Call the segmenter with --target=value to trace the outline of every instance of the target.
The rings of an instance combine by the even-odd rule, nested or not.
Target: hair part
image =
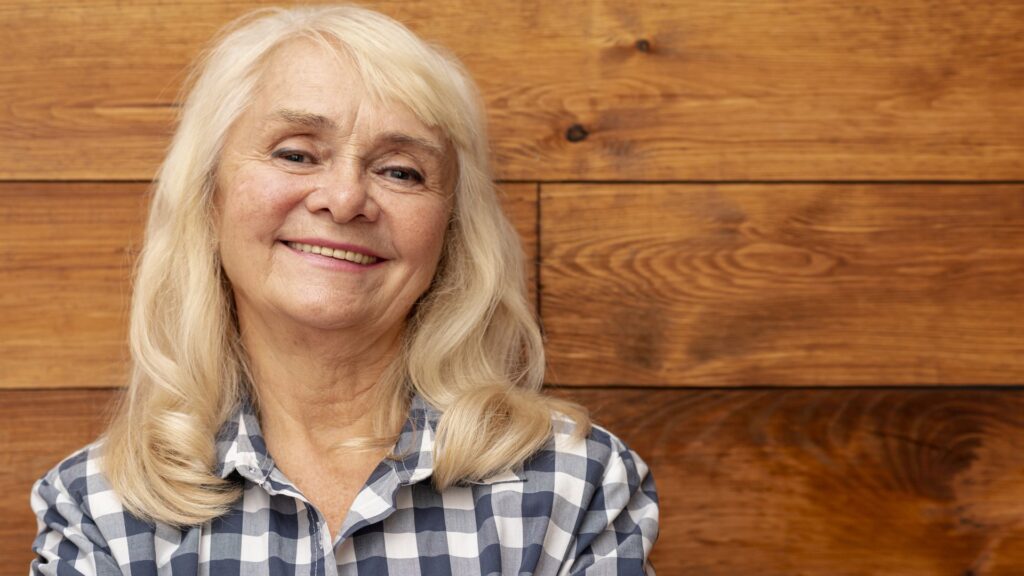
[[[138,517],[175,525],[195,525],[223,514],[240,495],[240,487],[216,475],[216,433],[247,395],[258,407],[239,334],[230,285],[220,266],[213,215],[215,173],[227,133],[252,100],[269,54],[289,41],[306,37],[352,59],[372,97],[408,107],[424,124],[441,129],[456,153],[455,203],[435,281],[411,311],[401,350],[376,387],[382,408],[375,419],[377,438],[353,440],[353,445],[390,446],[407,415],[409,397],[416,393],[442,413],[436,436],[433,482],[441,490],[461,481],[479,480],[520,464],[551,438],[553,416],[569,416],[581,436],[589,430],[589,419],[581,406],[543,396],[544,354],[540,329],[528,301],[519,239],[501,208],[490,169],[484,111],[475,85],[453,56],[426,43],[389,17],[355,6],[257,10],[231,24],[194,68],[172,143],[154,184],[143,249],[135,273],[129,332],[132,367],[129,385],[104,441],[104,470],[127,509]]]

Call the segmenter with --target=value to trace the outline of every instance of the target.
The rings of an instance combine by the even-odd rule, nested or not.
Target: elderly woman
[[[133,373],[115,419],[103,438],[66,459],[35,485],[31,501],[39,519],[34,574],[643,574],[657,530],[657,500],[647,466],[617,438],[590,424],[580,407],[542,395],[542,338],[526,298],[518,242],[500,207],[488,167],[485,125],[474,85],[453,58],[429,46],[390,18],[356,7],[262,11],[238,24],[209,51],[192,83],[170,151],[159,172],[134,288],[130,333]]]

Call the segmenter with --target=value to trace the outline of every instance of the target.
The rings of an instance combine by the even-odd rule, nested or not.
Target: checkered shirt
[[[614,436],[597,426],[582,441],[571,438],[571,423],[556,418],[554,437],[519,469],[475,483],[467,483],[438,492],[431,485],[434,439],[439,413],[416,397],[395,449],[404,458],[382,460],[355,499],[338,535],[332,538],[323,516],[273,464],[252,408],[245,403],[218,434],[219,475],[234,478],[243,486],[242,496],[226,514],[201,525],[183,528],[144,522],[127,513],[101,473],[101,443],[95,443],[70,456],[34,485],[30,501],[39,521],[31,574],[148,575],[388,575],[405,576],[521,574],[653,575],[647,559],[658,532],[658,504],[653,481],[645,463]]]

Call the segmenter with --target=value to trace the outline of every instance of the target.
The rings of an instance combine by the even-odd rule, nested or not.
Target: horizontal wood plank
[[[1007,392],[972,390],[875,390],[768,391],[616,390],[572,393],[651,464],[662,501],[662,537],[655,547],[655,566],[664,574],[797,576],[954,575],[1016,575],[1024,563],[1024,505],[1020,495],[1024,493],[1024,395],[1019,391]]]
[[[675,180],[1022,179],[1024,146],[1024,37],[1019,33],[1024,7],[1018,0],[929,0],[838,2],[830,0],[775,0],[753,3],[710,0],[616,2],[612,0],[416,2],[374,1],[366,4],[399,18],[425,37],[451,47],[477,78],[489,107],[499,178],[517,180]],[[151,179],[164,150],[187,64],[221,25],[264,2],[70,0],[58,3],[29,0],[0,0],[0,19],[6,24],[0,66],[0,129],[13,153],[0,157],[0,179]]]
[[[989,390],[631,390],[563,389],[556,392],[588,405],[597,421],[625,439],[652,467],[661,500],[661,534],[653,558],[660,574],[824,576],[972,574],[979,576],[1018,574],[1024,558],[1020,544],[1024,539],[1024,392]],[[0,391],[0,514],[0,575],[24,574],[35,524],[26,499],[32,482],[64,456],[99,433],[112,390],[54,391]]]
[[[538,208],[539,188],[537,184],[529,183],[505,183],[500,185],[499,192],[503,209],[518,233],[524,254],[524,263],[528,293],[532,303],[536,306],[537,287],[538,235]]]
[[[130,300],[130,276],[134,258],[140,246],[144,222],[146,185],[131,183],[23,183],[0,183],[0,316],[0,388],[56,388],[120,386],[125,380],[127,351],[126,342],[127,312]],[[535,297],[537,186],[532,184],[506,184],[501,187],[503,204],[523,239],[531,297]]]
[[[33,483],[66,456],[95,439],[104,429],[115,392],[111,390],[52,390],[20,391],[0,390],[0,495],[0,571],[2,575],[25,574],[33,557],[31,547],[36,531],[36,520],[29,504],[29,496]]]
[[[549,345],[550,383],[584,385],[640,384],[658,386],[953,384],[1018,384],[1024,380],[1024,215],[1024,186],[1016,185],[691,185],[543,185],[541,195],[541,309]]]
[[[0,388],[95,387],[123,384],[125,376],[127,314],[130,298],[129,280],[134,258],[138,251],[145,212],[145,185],[126,183],[64,184],[22,184],[2,183],[0,187],[0,288],[0,307],[4,320],[0,325]]]

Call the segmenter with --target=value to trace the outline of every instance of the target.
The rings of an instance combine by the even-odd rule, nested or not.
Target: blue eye
[[[390,167],[383,169],[383,175],[396,180],[421,183],[425,180],[421,173],[413,169],[398,167]]]
[[[314,159],[312,156],[304,152],[285,149],[287,150],[280,150],[274,153],[273,157],[278,158],[293,163],[313,163]]]

